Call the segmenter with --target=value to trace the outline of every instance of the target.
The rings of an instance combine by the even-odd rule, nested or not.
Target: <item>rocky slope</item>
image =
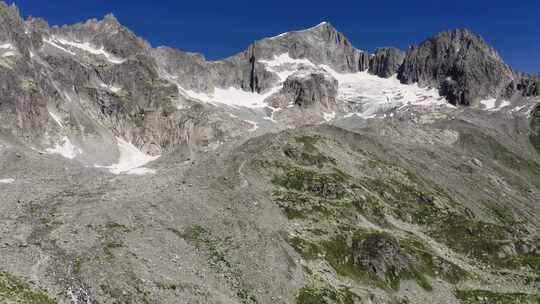
[[[0,210],[0,303],[300,303],[538,303],[540,286],[540,118],[538,78],[512,71],[486,42],[466,29],[442,33],[404,52],[394,48],[379,48],[372,54],[357,48],[326,21],[310,29],[290,32],[257,41],[238,54],[219,61],[208,61],[200,54],[151,46],[112,17],[54,28],[41,19],[22,20],[16,7],[0,3]]]

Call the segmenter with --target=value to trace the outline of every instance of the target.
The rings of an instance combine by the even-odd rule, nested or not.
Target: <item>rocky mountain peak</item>
[[[437,87],[442,95],[452,104],[469,105],[474,103],[480,99],[499,97],[506,87],[514,78],[513,72],[502,60],[495,50],[491,47],[480,37],[465,29],[460,29],[452,31],[444,32],[426,40],[417,47],[411,47],[408,51],[399,72],[399,79],[404,83],[418,83],[422,86],[430,86]]]

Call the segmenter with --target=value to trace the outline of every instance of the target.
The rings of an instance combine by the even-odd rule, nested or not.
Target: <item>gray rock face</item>
[[[317,105],[328,108],[335,104],[336,100],[338,85],[338,81],[323,70],[316,70],[307,69],[298,72],[288,77],[279,93],[269,98],[268,103],[275,107],[286,108],[290,103],[302,108],[308,108]]]
[[[507,87],[506,94],[507,97],[511,97],[517,93],[523,97],[540,96],[540,76],[525,76],[516,81],[514,81]]]
[[[353,239],[352,243],[353,263],[372,273],[383,280],[390,276],[397,276],[402,271],[410,267],[410,265],[414,262],[414,258],[402,250],[398,241],[393,237],[382,234],[372,234],[364,239]]]
[[[387,78],[397,73],[400,67],[404,60],[405,56],[404,52],[396,48],[378,48],[375,52],[371,57],[369,64],[369,73],[376,75],[380,77]]]
[[[339,72],[354,72],[366,70],[369,65],[369,54],[353,47],[351,43],[343,34],[339,32],[329,23],[324,22],[317,26],[306,30],[300,31],[289,32],[276,37],[264,39],[256,42],[251,47],[253,50],[253,54],[256,59],[271,59],[275,56],[280,54],[287,53],[293,58],[305,58],[317,64],[325,64],[330,66]]]
[[[446,97],[451,104],[469,105],[481,98],[494,97],[499,97],[514,77],[513,73],[509,67],[504,63],[495,50],[488,46],[483,39],[466,30],[457,30],[449,32],[444,32],[423,42],[420,46],[410,48],[407,53],[398,75],[399,79],[405,84],[418,83],[422,86],[431,86],[439,88],[441,95]]]
[[[276,37],[262,39],[249,46],[247,50],[223,60],[217,61],[206,61],[203,55],[183,52],[164,47],[160,47],[153,52],[161,69],[176,77],[184,88],[201,92],[212,92],[214,86],[223,88],[234,87],[253,92],[263,92],[276,84],[278,80],[275,74],[268,72],[258,60],[269,60],[286,53],[293,59],[305,58],[316,64],[325,64],[340,72],[354,72],[363,71],[369,69],[370,55],[353,47],[349,40],[328,23],[323,23],[315,27],[301,31],[289,32]]]

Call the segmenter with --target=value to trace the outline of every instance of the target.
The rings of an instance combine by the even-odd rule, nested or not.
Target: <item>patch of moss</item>
[[[377,194],[378,198],[393,208],[394,214],[403,221],[426,225],[431,224],[438,220],[447,211],[435,203],[435,198],[442,198],[449,202],[452,202],[443,194],[423,191],[417,183],[408,183],[392,178],[363,178],[360,182],[364,188],[369,190]]]
[[[179,288],[178,284],[170,283],[156,282],[158,283],[155,283],[157,287],[163,290],[175,290]]]
[[[343,184],[348,180],[340,173],[319,173],[315,171],[296,167],[289,167],[284,174],[274,176],[272,182],[275,186],[279,186],[289,190],[293,190],[301,192],[308,192],[314,195],[325,198],[338,199],[342,198],[345,194],[345,188]]]
[[[336,290],[335,288],[328,286],[322,287],[303,287],[299,292],[296,299],[296,304],[354,304],[356,299],[361,300],[359,296],[355,294],[348,289],[344,288],[340,290]]]
[[[31,288],[29,284],[9,274],[4,272],[0,272],[0,302],[5,303],[14,303],[37,304],[54,304],[58,302],[45,293],[40,291],[36,291]]]
[[[506,225],[513,225],[517,223],[517,222],[512,211],[508,208],[497,206],[491,206],[489,209],[490,212],[501,224]]]
[[[476,221],[459,214],[453,214],[448,216],[437,225],[434,225],[430,233],[434,238],[444,243],[451,248],[459,252],[473,257],[481,261],[492,264],[498,260],[497,253],[501,250],[502,244],[501,242],[507,238],[506,229],[502,226]]]
[[[109,241],[103,245],[103,250],[107,257],[112,258],[114,257],[113,249],[120,248],[124,246],[120,243]]]
[[[532,254],[521,254],[509,257],[497,261],[500,266],[512,269],[517,269],[523,267],[531,268],[530,269],[540,275],[540,255]]]
[[[403,269],[396,269],[391,265],[389,265],[389,272],[384,273],[384,277],[380,277],[376,270],[355,261],[355,253],[352,246],[345,236],[339,235],[330,240],[321,243],[321,248],[316,249],[324,252],[325,258],[338,274],[352,278],[360,281],[369,283],[381,288],[399,289],[400,281],[409,279],[414,280],[425,290],[432,290],[426,275],[434,276],[441,270],[435,262],[435,258],[424,249],[422,251],[406,242],[398,240],[386,233],[380,232],[371,232],[363,233],[356,233],[353,237],[353,242],[365,242],[361,249],[363,255],[372,256],[375,260],[381,253],[377,245],[380,241],[393,243],[397,242],[400,251],[405,255],[410,256],[412,260],[419,260],[406,264]],[[446,277],[441,271],[441,276]]]
[[[540,295],[527,294],[521,293],[498,293],[490,291],[482,290],[456,290],[456,297],[464,304],[524,304],[522,303],[539,304],[540,302]]]
[[[312,153],[313,152],[317,152],[318,150],[316,146],[317,142],[321,139],[319,137],[309,136],[299,136],[301,137],[296,137],[294,140],[298,143],[302,144],[306,152]]]
[[[199,225],[194,225],[189,227],[182,232],[179,231],[174,228],[169,228],[169,230],[193,245],[197,248],[204,249],[208,252],[208,256],[211,266],[216,266],[223,265],[230,269],[232,266],[228,260],[225,253],[222,249],[223,245],[223,240],[213,237],[209,231],[203,227]]]
[[[258,303],[257,299],[254,295],[253,293],[246,289],[240,289],[237,293],[238,298],[241,300],[241,304],[256,304]]]
[[[319,248],[316,244],[301,238],[301,237],[296,236],[288,239],[289,244],[299,253],[301,254],[304,259],[309,260],[313,260],[318,258],[321,253],[320,249]]]

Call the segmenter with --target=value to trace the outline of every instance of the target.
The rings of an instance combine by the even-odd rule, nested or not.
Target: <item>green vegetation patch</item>
[[[339,290],[329,286],[322,287],[303,287],[299,292],[296,299],[296,304],[354,304],[356,300],[361,300],[359,296],[355,294],[348,289],[344,288]]]
[[[536,295],[520,293],[498,293],[490,291],[480,290],[459,290],[455,292],[457,297],[463,304],[519,304],[540,304],[540,295]]]
[[[401,220],[418,224],[427,225],[432,224],[437,221],[440,217],[449,212],[449,205],[456,204],[445,193],[425,190],[418,182],[404,181],[393,178],[363,178],[360,183],[365,188],[377,194],[378,198],[391,207],[394,214]],[[444,202],[440,204],[437,200]]]
[[[292,246],[306,259],[324,258],[339,275],[349,277],[359,281],[366,282],[378,287],[398,290],[402,280],[415,280],[424,290],[431,290],[431,286],[427,277],[441,277],[450,282],[456,283],[468,276],[466,272],[457,266],[435,256],[419,242],[411,239],[398,239],[385,232],[355,232],[352,237],[343,234],[335,236],[328,240],[316,243],[296,237],[289,240]]]
[[[229,268],[233,267],[226,257],[226,253],[223,249],[223,241],[214,237],[208,230],[203,227],[199,225],[194,225],[190,227],[181,232],[173,228],[167,229],[188,242],[192,244],[197,248],[201,249],[205,249],[208,253],[209,261],[212,266],[216,266],[223,265]]]
[[[471,256],[481,261],[492,264],[498,259],[497,255],[500,251],[503,245],[503,241],[507,239],[507,234],[506,229],[502,226],[477,221],[458,214],[453,214],[441,221],[439,225],[434,225],[430,233],[435,238],[458,252]]]
[[[0,272],[0,302],[3,303],[40,304],[54,304],[58,302],[53,299],[48,295],[44,292],[32,290],[29,284],[11,275],[4,272]]]
[[[301,136],[299,137],[295,137],[293,141],[283,147],[283,151],[286,156],[297,164],[303,166],[316,166],[319,168],[323,168],[326,163],[331,163],[335,165],[335,159],[326,156],[319,151],[316,145],[321,139],[320,137],[308,136]]]
[[[338,199],[343,198],[346,193],[345,183],[347,182],[348,176],[341,172],[336,171],[332,173],[322,173],[297,167],[289,167],[285,169],[284,174],[274,176],[272,182],[275,186],[279,186],[289,190],[293,190],[301,192],[307,192],[317,196],[329,199]]]

